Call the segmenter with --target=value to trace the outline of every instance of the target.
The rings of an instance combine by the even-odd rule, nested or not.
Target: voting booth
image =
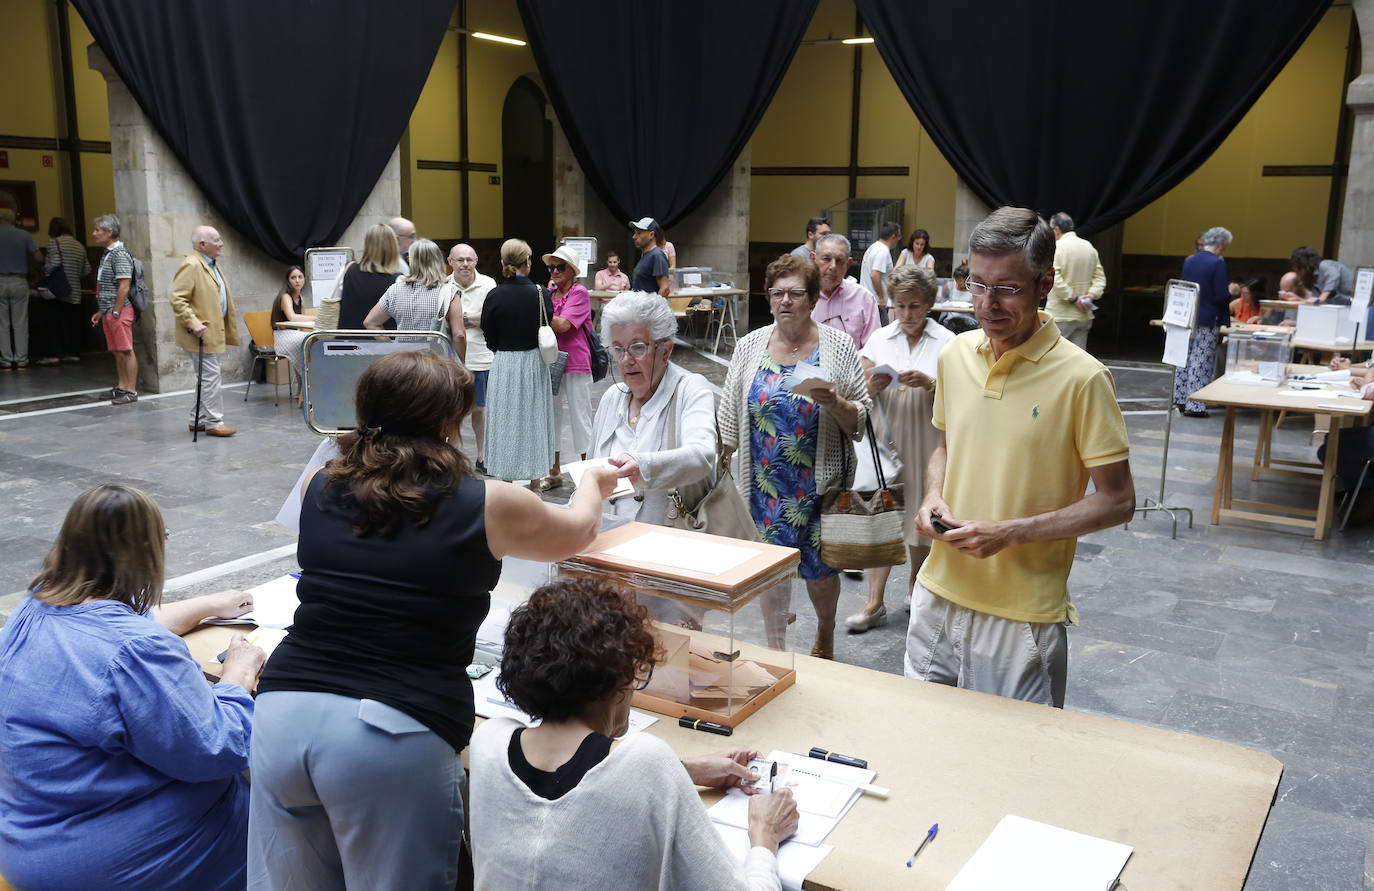
[[[662,651],[646,687],[633,695],[632,706],[676,718],[687,716],[734,727],[795,682],[793,599],[800,556],[796,549],[640,523],[628,523],[601,533],[586,551],[556,564],[555,574],[562,577],[595,579],[631,591],[651,611]]]

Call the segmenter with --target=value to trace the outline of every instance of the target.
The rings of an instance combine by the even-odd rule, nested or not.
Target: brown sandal
[[[827,648],[821,648],[819,644],[814,644],[810,654],[813,657],[830,660],[834,660],[833,648],[833,644]]]

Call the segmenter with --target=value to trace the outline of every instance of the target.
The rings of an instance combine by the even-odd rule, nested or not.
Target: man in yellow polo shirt
[[[1129,520],[1135,505],[1126,431],[1110,374],[1101,363],[1061,336],[1054,322],[1037,308],[1054,284],[1055,239],[1048,224],[1030,209],[1002,207],[977,226],[971,235],[968,285],[981,330],[961,334],[940,354],[933,420],[943,437],[929,462],[923,503],[916,517],[917,529],[934,544],[915,582],[904,669],[907,676],[1062,707],[1067,669],[1066,624],[1077,620],[1066,589],[1078,536]],[[1084,496],[1090,478],[1095,491]]]

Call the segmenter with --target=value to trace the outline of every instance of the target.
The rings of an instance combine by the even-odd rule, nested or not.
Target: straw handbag
[[[878,488],[872,491],[837,489],[825,493],[822,503],[820,556],[824,563],[835,569],[855,569],[899,565],[906,562],[906,548],[903,536],[904,512],[904,485],[900,483],[888,484],[883,470],[873,425],[870,417],[867,423],[867,438],[878,475]],[[846,467],[852,458],[852,450],[847,448]]]

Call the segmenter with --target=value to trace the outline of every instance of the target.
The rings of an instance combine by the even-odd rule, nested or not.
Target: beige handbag
[[[904,509],[904,483],[888,484],[884,475],[871,418],[866,418],[868,438],[874,464],[878,472],[878,488],[871,491],[855,489],[833,489],[824,495],[822,503],[821,530],[821,560],[834,569],[856,569],[900,565],[906,563],[907,551],[903,537]],[[852,458],[852,449],[845,448],[847,455]]]
[[[728,462],[721,459],[722,452],[718,422],[715,426],[717,474],[713,484],[707,478],[695,484],[676,489],[670,493],[666,525],[677,528],[749,541],[761,541],[759,532],[730,472]],[[680,447],[677,435],[676,410],[678,390],[676,387],[666,409],[668,413],[665,448],[670,449]]]

